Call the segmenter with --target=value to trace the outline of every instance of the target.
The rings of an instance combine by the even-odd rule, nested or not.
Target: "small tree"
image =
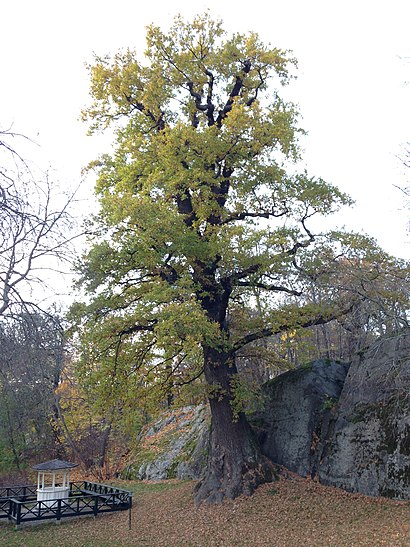
[[[315,216],[330,214],[350,199],[328,183],[294,171],[291,165],[299,159],[297,108],[279,96],[281,87],[289,83],[296,62],[287,52],[262,44],[256,34],[226,36],[221,25],[205,15],[188,24],[178,17],[168,34],[154,26],[148,27],[146,59],[139,60],[133,51],[118,52],[113,58],[97,58],[91,69],[91,92],[94,102],[84,113],[84,119],[91,122],[91,132],[113,126],[116,130],[116,148],[112,154],[101,157],[93,166],[100,172],[96,189],[102,210],[95,222],[96,236],[79,269],[90,300],[73,308],[80,336],[84,379],[98,389],[102,397],[121,398],[126,390],[136,398],[136,404],[148,395],[165,398],[170,390],[192,383],[202,376],[212,415],[210,448],[207,473],[196,492],[196,502],[214,502],[252,492],[257,485],[272,478],[272,467],[263,457],[243,412],[238,407],[236,354],[248,344],[280,332],[325,323],[350,309],[352,302],[340,285],[318,304],[309,303],[304,292],[313,283],[327,282],[345,253],[364,255],[363,242],[354,236],[317,235],[309,224]],[[258,314],[248,312],[258,297]]]

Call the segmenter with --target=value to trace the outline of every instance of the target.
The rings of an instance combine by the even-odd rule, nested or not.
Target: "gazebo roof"
[[[58,459],[54,459],[49,461],[32,466],[32,469],[39,471],[54,471],[66,469],[70,469],[78,466],[78,464],[72,463]]]

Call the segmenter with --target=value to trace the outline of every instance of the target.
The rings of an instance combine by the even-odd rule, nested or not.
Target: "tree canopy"
[[[84,380],[97,386],[103,398],[120,398],[124,389],[138,400],[149,393],[161,400],[168,394],[178,395],[182,386],[199,382],[209,400],[213,416],[208,471],[196,494],[197,501],[215,501],[251,492],[259,483],[272,477],[272,470],[261,455],[243,412],[231,409],[237,383],[235,354],[247,344],[283,331],[324,323],[348,311],[364,291],[359,282],[349,291],[340,273],[343,260],[388,262],[388,257],[366,238],[343,232],[319,233],[316,218],[333,212],[352,201],[334,186],[296,168],[301,155],[298,138],[305,132],[299,127],[297,106],[283,98],[281,91],[293,78],[296,62],[291,53],[263,44],[255,33],[227,36],[221,23],[205,14],[188,23],[178,16],[168,33],[153,25],[148,28],[146,56],[139,57],[135,51],[120,51],[112,57],[97,57],[90,68],[92,104],[82,112],[91,132],[115,129],[114,151],[91,164],[98,172],[96,191],[101,208],[94,222],[94,237],[79,267],[82,285],[88,292],[87,304],[76,304],[72,309],[79,335]],[[320,302],[309,299],[312,284],[323,287]],[[251,312],[258,301],[258,313]]]

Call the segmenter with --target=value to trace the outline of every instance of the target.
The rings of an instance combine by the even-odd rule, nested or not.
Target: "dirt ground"
[[[216,506],[195,507],[192,500],[193,482],[170,482],[159,484],[145,484],[144,488],[124,482],[121,487],[135,489],[131,531],[128,527],[128,512],[101,515],[96,518],[86,518],[63,522],[59,525],[51,524],[22,528],[16,531],[11,525],[0,525],[0,546],[93,546],[97,547],[114,546],[159,547],[262,547],[347,546],[410,546],[410,502],[401,502],[349,493],[333,488],[322,486],[312,481],[295,477],[291,479],[282,479],[278,482],[264,485],[250,498],[245,497]]]

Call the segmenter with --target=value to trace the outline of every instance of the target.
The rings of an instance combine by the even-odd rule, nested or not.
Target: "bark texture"
[[[232,407],[232,392],[231,379],[237,373],[235,365],[224,355],[209,348],[205,350],[205,374],[207,383],[214,389],[209,399],[212,415],[208,462],[204,478],[198,485],[195,494],[195,503],[220,503],[224,498],[233,499],[240,495],[250,495],[262,483],[272,481],[275,477],[274,468],[271,462],[261,453],[257,440],[250,427],[245,415],[241,413],[235,417]]]

